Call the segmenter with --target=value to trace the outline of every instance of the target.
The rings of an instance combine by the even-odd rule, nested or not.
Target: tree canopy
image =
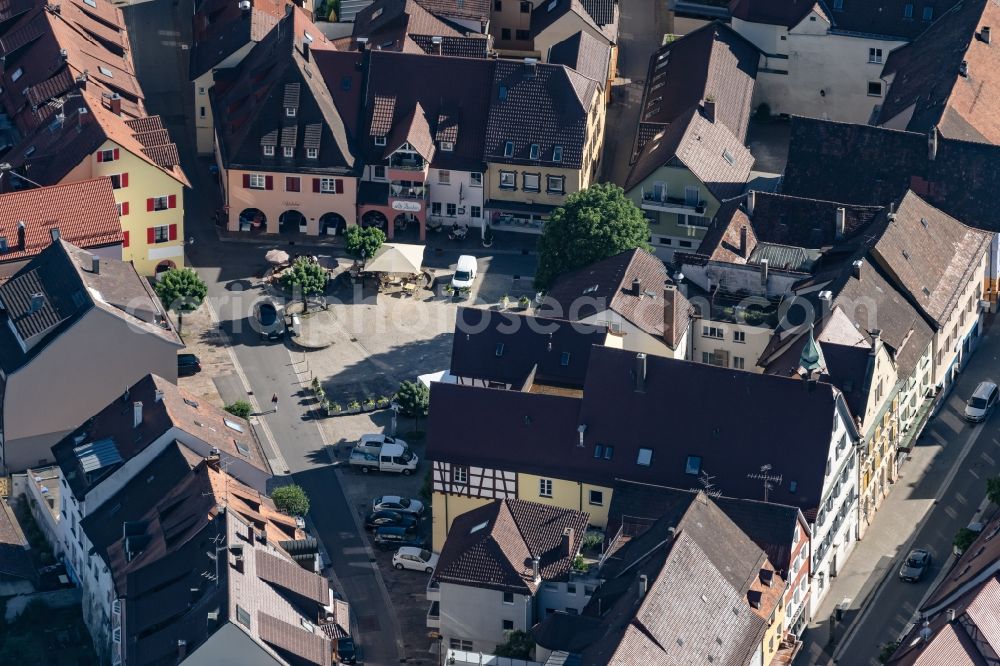
[[[279,487],[273,491],[271,497],[274,502],[277,509],[285,514],[295,516],[304,516],[308,513],[310,505],[310,501],[304,490],[298,485],[293,484]]]
[[[414,429],[415,431],[419,418],[427,416],[429,408],[429,388],[419,381],[402,381],[395,397],[395,400],[399,406],[403,414],[414,418]]]
[[[359,225],[349,227],[345,235],[345,246],[348,254],[358,259],[366,259],[372,257],[386,240],[386,234],[377,227],[363,227]]]
[[[188,312],[198,309],[207,294],[207,287],[195,271],[189,268],[174,268],[163,273],[154,288],[165,308],[178,313]]]
[[[301,294],[304,303],[308,295],[324,293],[328,276],[326,270],[318,263],[307,257],[299,257],[282,275],[283,286],[294,294]]]
[[[546,224],[539,242],[539,264],[535,280],[536,288],[546,289],[561,275],[626,251],[641,248],[651,251],[648,223],[640,209],[626,197],[622,188],[610,183],[601,183],[569,195],[564,205],[555,210]]]

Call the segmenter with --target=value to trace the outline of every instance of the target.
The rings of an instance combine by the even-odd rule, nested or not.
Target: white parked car
[[[424,510],[424,506],[419,500],[406,498],[398,496],[387,495],[385,496],[377,497],[373,500],[372,511],[389,510],[416,515],[421,515]]]
[[[392,561],[395,568],[400,570],[404,569],[408,569],[432,573],[436,567],[438,560],[438,555],[427,550],[413,547],[402,547],[395,554]]]
[[[965,408],[964,415],[967,420],[973,422],[980,422],[985,421],[990,412],[997,402],[999,392],[997,385],[992,382],[984,381],[978,385],[973,395],[969,400]]]
[[[471,287],[477,276],[477,266],[476,257],[469,255],[461,255],[458,260],[451,284],[453,288],[458,289]]]
[[[409,449],[407,442],[389,435],[376,433],[377,434],[365,434],[360,437],[357,445],[368,447],[379,447],[385,444],[398,444],[405,449]]]

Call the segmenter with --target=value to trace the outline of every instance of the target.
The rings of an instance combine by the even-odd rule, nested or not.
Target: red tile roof
[[[57,227],[62,238],[79,247],[86,249],[122,243],[122,232],[110,178],[100,178],[59,185],[38,188],[0,195],[0,237],[5,238],[9,249],[0,253],[0,263],[26,259],[37,254],[51,243],[51,231]],[[24,244],[19,243],[18,225],[24,223]]]

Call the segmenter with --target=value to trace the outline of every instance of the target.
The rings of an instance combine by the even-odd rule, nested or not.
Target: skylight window
[[[735,165],[735,159],[731,152],[725,149],[724,148],[723,155],[725,161],[731,165]]]
[[[512,141],[506,141],[504,147],[504,157],[513,157],[514,145]]]
[[[96,8],[96,1],[94,0],[84,0],[84,3],[91,7]]]
[[[558,5],[558,0],[551,0],[547,8],[547,11],[550,12],[554,10]]]
[[[700,474],[702,460],[701,456],[694,456],[692,455],[687,457],[685,469],[685,473],[691,475],[696,475]]]
[[[504,343],[500,343],[496,345],[495,352],[496,357],[502,357],[504,352]]]
[[[585,295],[593,294],[594,293],[598,290],[599,286],[599,285],[595,284],[593,285],[588,287],[584,289],[582,293]]]
[[[243,442],[238,440],[233,440],[238,452],[245,457],[249,457],[250,453],[249,447]]]
[[[103,66],[99,66],[98,68],[100,73],[105,76],[109,78],[113,78],[113,72],[109,69]]]
[[[553,145],[552,162],[561,162],[563,154],[563,147],[560,145]]]
[[[642,466],[650,466],[653,453],[652,449],[646,448],[640,448],[638,454],[636,464]]]
[[[531,144],[530,149],[530,159],[535,160],[539,159],[540,152],[540,148],[538,144]]]
[[[570,352],[562,352],[560,360],[560,365],[565,367],[569,365],[571,354]]]
[[[23,75],[23,68],[19,67],[11,74],[11,80],[15,82]]]
[[[470,530],[470,534],[473,534],[484,529],[489,525],[489,521],[485,521],[474,526]]]
[[[227,419],[223,419],[226,426],[233,430],[241,433],[244,432],[243,427],[238,423],[234,421]]]

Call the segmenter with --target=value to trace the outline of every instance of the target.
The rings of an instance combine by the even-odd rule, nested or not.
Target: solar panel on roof
[[[112,438],[106,438],[77,447],[73,450],[84,472],[88,473],[102,469],[111,465],[121,463],[123,460]]]

